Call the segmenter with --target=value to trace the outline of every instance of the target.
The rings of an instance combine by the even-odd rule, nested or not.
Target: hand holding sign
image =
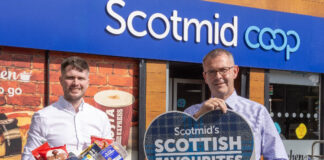
[[[250,160],[253,152],[253,145],[254,145],[252,132],[249,126],[242,117],[232,111],[229,111],[225,114],[219,110],[215,110],[207,113],[196,120],[189,115],[181,112],[168,112],[157,117],[150,125],[145,134],[144,145],[145,153],[148,160],[209,160],[226,159],[239,160],[243,159]]]
[[[194,116],[195,118],[199,118],[202,115],[210,111],[215,110],[222,110],[223,113],[226,113],[228,108],[224,100],[219,98],[213,97],[215,98],[211,98],[204,102],[201,108]]]

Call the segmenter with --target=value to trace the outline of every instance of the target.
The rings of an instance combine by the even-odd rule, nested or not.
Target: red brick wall
[[[17,111],[31,110],[34,111],[42,107],[42,105],[44,94],[43,90],[44,78],[44,68],[43,64],[44,60],[44,55],[41,51],[29,49],[25,49],[5,47],[0,47],[0,80],[1,86],[4,90],[4,93],[0,95],[1,99],[1,103],[0,112]],[[24,82],[19,80],[20,76],[18,78],[17,75],[24,72],[32,72],[30,82]],[[20,88],[23,92],[19,95],[15,95],[8,93],[9,88]],[[16,74],[17,79],[13,76],[8,77],[8,71]]]
[[[9,47],[0,46],[0,94],[0,113],[4,114],[9,118],[17,119],[17,126],[20,130],[22,142],[22,146],[26,143],[27,131],[29,127],[32,114],[36,111],[44,107],[45,99],[45,51],[41,50]],[[94,94],[102,90],[112,89],[121,90],[128,92],[135,96],[135,102],[133,105],[133,125],[137,125],[138,99],[138,61],[134,59],[84,54],[70,53],[65,52],[49,51],[49,98],[50,103],[55,102],[63,93],[62,89],[59,82],[60,70],[60,64],[64,58],[76,55],[86,59],[90,67],[90,85],[84,97],[85,101],[93,105],[95,104],[93,98]],[[31,76],[29,80],[22,81],[20,76],[24,73],[31,73]],[[3,150],[0,144],[0,160],[4,151]],[[7,77],[9,72],[11,72],[11,76]],[[14,90],[19,94],[14,94]]]
[[[54,52],[50,52],[50,101],[51,103],[57,100],[63,93],[62,89],[59,82],[60,70],[60,63],[67,57],[76,55],[86,59],[89,64],[90,68],[90,76],[89,74],[90,81],[90,85],[85,95],[85,101],[93,105],[95,104],[93,98],[94,94],[102,90],[112,89],[121,90],[128,92],[132,94],[136,97],[138,97],[138,64],[137,60],[126,58],[122,58],[106,56],[91,55],[85,54],[79,54],[62,52],[58,52],[52,51]]]

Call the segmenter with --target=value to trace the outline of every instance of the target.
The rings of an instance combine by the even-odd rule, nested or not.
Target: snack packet
[[[32,153],[36,160],[64,160],[68,158],[68,154],[66,149],[66,145],[62,146],[56,147],[51,148],[48,144],[47,142],[45,143],[39,147],[33,150]]]
[[[96,157],[97,160],[124,160],[127,155],[128,155],[126,150],[122,147],[122,145],[116,142],[113,142],[113,143],[99,152]]]
[[[101,150],[101,148],[95,143],[92,144],[79,155],[79,159],[84,160],[96,160],[96,157],[95,159],[96,154],[100,152]]]
[[[42,150],[50,148],[49,144],[47,143],[49,142],[47,142],[43,144],[32,151],[32,154],[36,160],[43,160],[43,159],[39,153],[40,150]]]
[[[109,139],[101,138],[95,136],[91,136],[91,144],[95,143],[102,149],[106,148],[107,147],[112,143],[113,143],[113,139]]]
[[[44,158],[45,156],[45,159],[43,160],[64,160],[68,158],[68,153],[66,149],[66,145],[62,146],[50,148],[47,150],[42,150],[39,152],[42,157]]]

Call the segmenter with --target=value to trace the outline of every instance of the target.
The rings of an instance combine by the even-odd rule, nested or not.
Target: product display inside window
[[[282,84],[278,84],[270,83],[269,88],[269,101],[270,105],[269,108],[271,116],[275,123],[277,129],[283,139],[299,139],[308,140],[319,139],[319,86],[308,86],[300,85]]]

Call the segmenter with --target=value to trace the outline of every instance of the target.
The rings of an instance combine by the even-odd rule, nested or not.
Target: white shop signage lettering
[[[124,33],[126,28],[130,34],[135,37],[140,38],[150,35],[153,39],[161,40],[171,35],[174,41],[179,42],[186,42],[190,41],[188,37],[192,34],[195,34],[195,43],[200,43],[202,38],[206,33],[207,43],[209,45],[216,45],[221,44],[226,47],[238,47],[238,16],[233,16],[231,22],[220,24],[221,17],[219,13],[214,13],[211,16],[212,20],[199,20],[196,18],[189,18],[178,16],[178,10],[173,10],[170,15],[166,15],[163,13],[155,13],[148,15],[143,11],[137,10],[130,12],[127,17],[113,10],[116,6],[123,8],[127,5],[123,0],[109,0],[106,5],[106,10],[109,16],[110,16],[119,24],[109,24],[105,27],[107,32],[114,35],[120,35]],[[286,61],[290,60],[291,53],[297,52],[301,44],[301,40],[298,33],[294,30],[289,29],[286,33],[284,29],[267,27],[259,29],[260,27],[252,25],[245,30],[244,39],[247,46],[251,49],[256,49],[261,48],[266,51],[271,51],[280,52],[285,50],[285,59]],[[251,32],[259,33],[258,42],[254,42],[249,36]],[[141,26],[144,25],[145,29],[135,29],[135,19],[137,25]],[[290,44],[293,42],[288,42],[288,37],[293,37],[294,44]],[[194,27],[194,33],[190,33],[190,27]],[[152,25],[156,21],[162,22],[159,24]],[[263,38],[270,36],[271,40]]]
[[[116,111],[112,109],[110,110],[106,110],[106,113],[109,118],[109,120],[111,123],[112,124],[113,124],[115,120],[114,119],[114,111]],[[116,126],[115,125],[111,125],[111,129],[114,130],[116,130]],[[110,134],[113,134],[110,136],[114,137],[115,132],[114,131]]]
[[[111,123],[111,128],[112,130],[111,135],[113,138],[116,133],[116,140],[117,142],[121,142],[122,134],[122,130],[123,116],[122,118],[123,114],[123,110],[121,109],[116,109],[117,114],[116,117],[117,115],[117,120],[116,124],[117,126],[114,125],[115,119],[114,121],[115,113],[114,115],[115,110],[113,109],[109,110],[106,110],[106,114],[108,115],[109,119],[109,120]]]
[[[122,138],[122,131],[123,115],[123,109],[117,109],[117,122],[116,126],[117,124],[116,129],[116,140],[117,142],[121,142]]]
[[[9,97],[12,97],[16,95],[21,95],[22,93],[22,89],[18,87],[19,88],[15,88],[9,87],[6,91],[6,89],[0,86],[0,95],[2,95],[6,93],[7,93]]]
[[[123,7],[125,6],[125,2],[122,0],[109,0],[106,6],[106,10],[109,15],[119,22],[120,25],[119,28],[114,28],[108,24],[105,29],[110,33],[115,35],[119,35],[123,33],[127,28],[132,35],[136,37],[145,37],[148,33],[153,37],[157,39],[163,39],[167,37],[172,29],[172,35],[175,40],[180,41],[187,42],[189,33],[188,32],[190,26],[194,25],[196,29],[195,31],[196,35],[195,42],[200,44],[201,35],[200,35],[202,26],[207,28],[207,43],[216,45],[221,42],[224,46],[237,46],[238,24],[238,17],[236,16],[233,17],[233,23],[225,23],[221,26],[216,20],[220,18],[219,13],[214,13],[215,22],[211,22],[208,20],[204,20],[200,21],[195,18],[183,18],[178,16],[178,10],[173,10],[170,20],[167,16],[162,13],[154,13],[149,17],[145,12],[141,11],[134,11],[129,14],[127,20],[126,20],[112,9],[113,6],[116,5]],[[136,17],[145,21],[148,17],[147,26],[147,30],[136,30],[133,25],[133,21]],[[164,29],[163,33],[157,33],[153,27],[153,22],[158,19],[164,23]],[[228,41],[225,37],[225,31],[227,30],[231,31],[232,35],[232,39]],[[182,23],[182,27],[183,34],[179,35],[178,24]]]
[[[4,70],[6,71],[0,71],[0,79],[9,80],[17,80],[23,82],[30,82],[31,72],[27,72],[25,71],[21,73],[17,74],[16,72],[11,72],[13,71]],[[6,94],[10,97],[12,97],[16,95],[21,95],[23,92],[21,88],[17,87],[11,87],[5,88],[2,86],[0,86],[0,95]]]

